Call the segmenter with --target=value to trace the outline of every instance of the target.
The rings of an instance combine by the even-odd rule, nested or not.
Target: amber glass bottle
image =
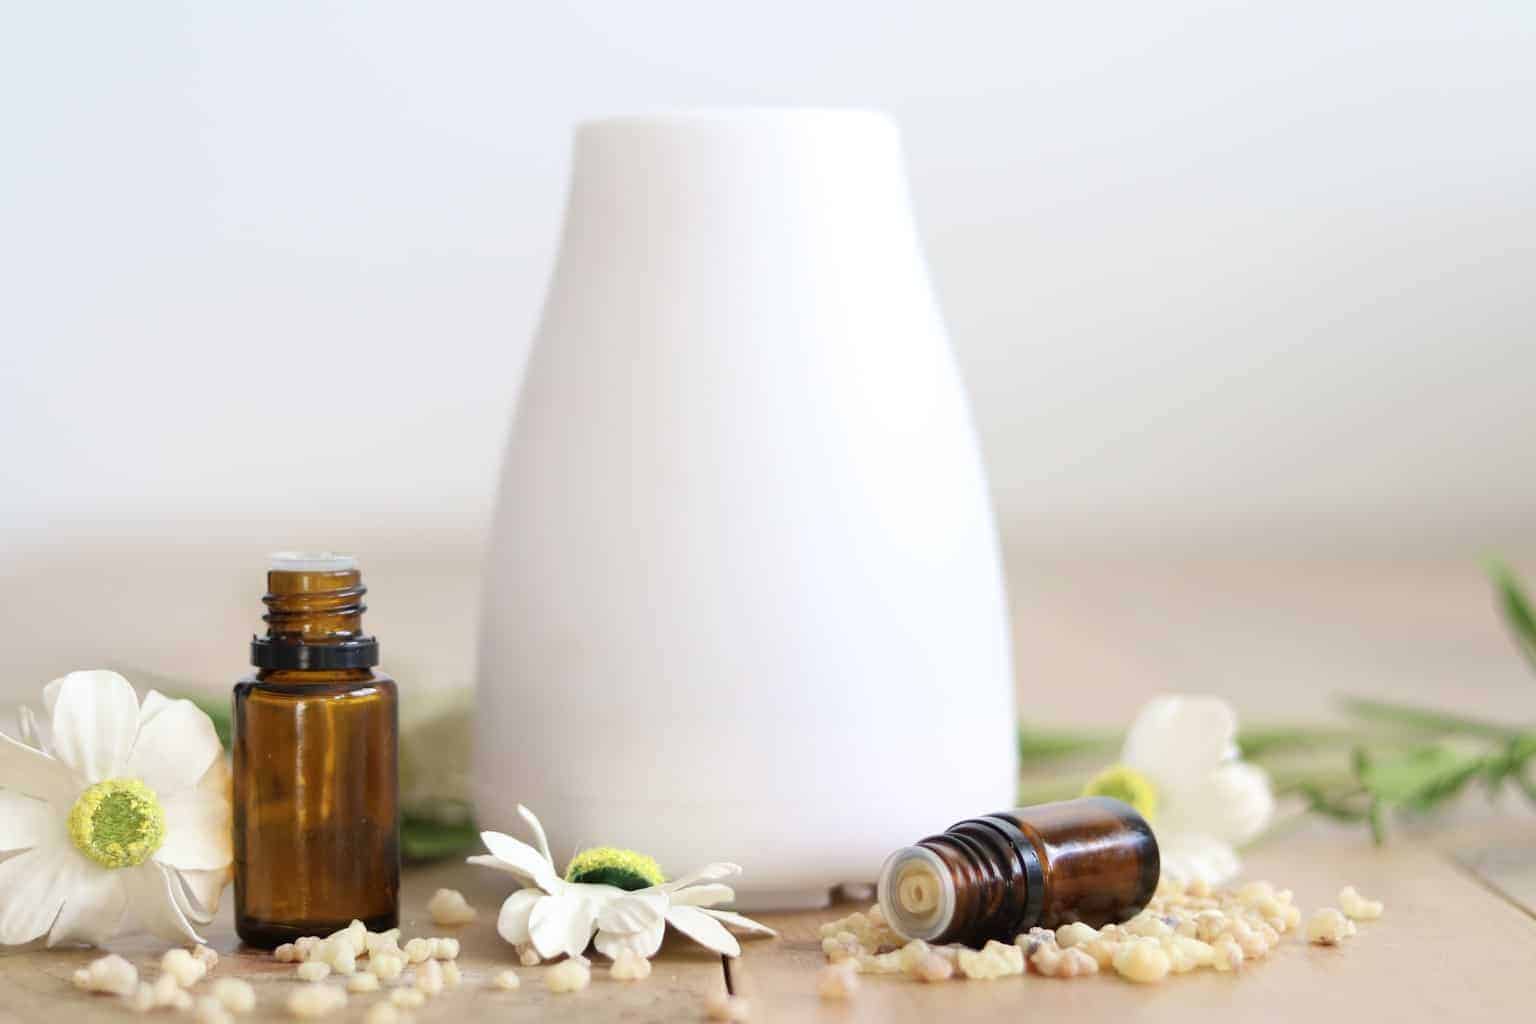
[[[878,887],[880,905],[890,925],[907,938],[943,943],[960,942],[978,945],[990,939],[1006,941],[1036,925],[1052,928],[1078,920],[1096,927],[1129,919],[1148,905],[1158,883],[1160,864],[1157,842],[1147,822],[1132,807],[1111,798],[1091,797],[1018,809],[967,820],[891,855],[882,868]]]
[[[397,688],[393,680],[377,671],[378,641],[362,632],[364,586],[354,560],[344,556],[275,555],[268,576],[266,636],[253,638],[250,658],[258,670],[235,685],[233,771],[236,929],[244,943],[269,948],[305,935],[326,935],[359,918],[374,932],[397,925],[399,876],[397,749]]]

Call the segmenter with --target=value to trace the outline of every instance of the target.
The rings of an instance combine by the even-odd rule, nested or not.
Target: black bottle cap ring
[[[1026,882],[1026,895],[1023,918],[1017,928],[1024,930],[1039,924],[1043,916],[1045,900],[1044,872],[1039,853],[1027,835],[1011,821],[999,814],[967,820],[988,827],[1005,838],[1017,858]]]
[[[369,637],[333,644],[302,644],[278,642],[269,637],[253,637],[251,645],[251,663],[256,667],[274,669],[321,670],[370,668],[379,664],[379,650],[376,638]]]

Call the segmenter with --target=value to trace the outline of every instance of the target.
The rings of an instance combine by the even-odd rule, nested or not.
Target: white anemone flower
[[[169,942],[201,941],[192,925],[210,922],[229,874],[232,857],[229,773],[211,720],[189,700],[171,700],[152,690],[141,703],[125,678],[111,671],[82,671],[57,679],[44,688],[46,727],[28,707],[21,710],[21,740],[0,733],[0,857],[0,944],[24,944],[47,934],[48,946],[65,943],[101,944],[117,933],[125,918]]]
[[[1120,762],[1089,782],[1086,793],[1120,798],[1138,809],[1152,824],[1158,842],[1163,876],[1182,882],[1201,880],[1211,885],[1221,885],[1236,876],[1241,867],[1236,848],[1256,838],[1272,821],[1275,803],[1268,777],[1261,767],[1241,761],[1236,743],[1237,715],[1229,703],[1215,697],[1170,695],[1154,698],[1140,710],[1124,741]]]
[[[653,883],[632,889],[602,882],[566,880],[556,871],[543,827],[533,813],[519,804],[518,811],[534,834],[538,849],[499,832],[481,833],[489,854],[468,857],[470,863],[505,871],[520,879],[526,887],[510,895],[501,908],[496,929],[505,940],[520,947],[530,946],[542,958],[581,956],[596,936],[596,950],[613,960],[626,948],[647,959],[657,953],[667,924],[705,947],[723,955],[740,956],[740,944],[725,924],[758,934],[773,935],[773,930],[736,913],[710,908],[734,898],[733,889],[718,882],[741,872],[739,865],[717,862],[670,882],[661,881],[660,870],[650,858],[628,851],[605,848],[580,853],[570,874],[602,878],[622,874]]]

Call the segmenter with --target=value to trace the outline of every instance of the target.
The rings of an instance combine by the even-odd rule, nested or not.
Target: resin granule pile
[[[903,975],[918,981],[938,982],[957,975],[976,980],[990,980],[1029,972],[1053,978],[1074,978],[1109,972],[1133,982],[1152,983],[1202,968],[1231,973],[1267,956],[1284,935],[1300,928],[1303,916],[1290,891],[1260,880],[1235,889],[1212,889],[1200,883],[1185,886],[1164,880],[1146,909],[1127,922],[1096,928],[1073,922],[1055,930],[1035,928],[1017,936],[1011,945],[993,940],[978,951],[962,945],[931,946],[920,940],[905,942],[886,922],[878,906],[821,926],[822,949],[831,965],[821,987],[827,998],[845,998],[849,991],[829,971]],[[1351,886],[1340,892],[1340,909],[1324,908],[1315,913],[1305,932],[1310,942],[1331,946],[1355,934],[1355,921],[1378,918],[1384,910],[1379,902],[1365,899]]]

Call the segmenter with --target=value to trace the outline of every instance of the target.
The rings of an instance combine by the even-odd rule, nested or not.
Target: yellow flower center
[[[93,785],[80,796],[71,810],[68,821],[69,832],[77,848],[95,862],[109,869],[138,866],[151,856],[161,845],[165,837],[165,818],[164,811],[154,791],[137,779],[111,779]]]
[[[635,851],[610,847],[598,847],[582,851],[573,858],[567,868],[566,881],[573,883],[605,884],[629,891],[633,891],[661,884],[665,879],[659,865],[653,858]]]
[[[1158,805],[1158,790],[1145,775],[1123,764],[1117,764],[1102,771],[1087,783],[1083,791],[1083,796],[1103,796],[1117,799],[1131,806],[1150,822],[1155,818]]]

